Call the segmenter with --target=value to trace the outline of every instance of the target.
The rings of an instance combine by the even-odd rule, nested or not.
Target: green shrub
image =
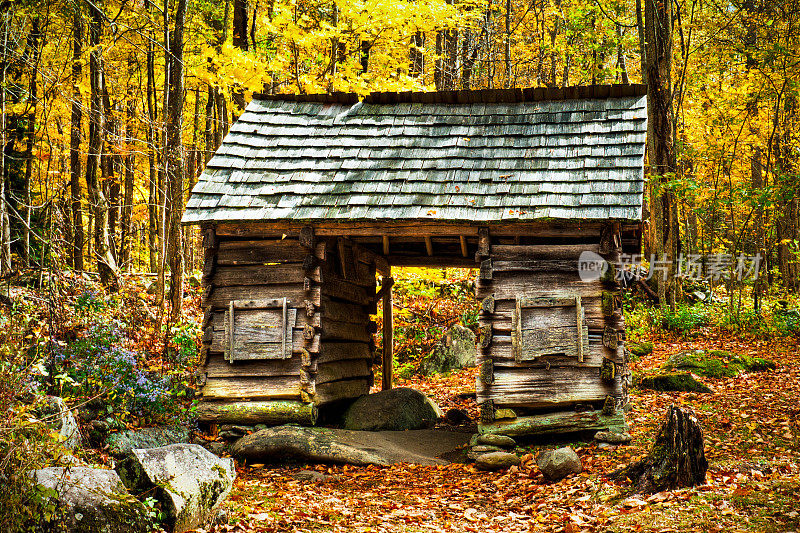
[[[673,310],[667,307],[659,309],[660,324],[665,330],[677,332],[685,334],[692,332],[700,327],[708,325],[710,321],[710,311],[709,307],[703,304],[697,304],[693,305],[679,305]]]
[[[397,378],[407,380],[413,378],[417,371],[416,364],[410,362],[400,364],[395,368],[394,372]]]

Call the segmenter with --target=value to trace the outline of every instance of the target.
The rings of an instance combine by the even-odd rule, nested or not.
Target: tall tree
[[[23,239],[22,254],[25,267],[30,266],[31,254],[31,234],[32,202],[31,191],[34,162],[34,149],[36,129],[36,113],[38,102],[38,84],[37,79],[38,75],[40,54],[39,45],[41,39],[40,30],[40,22],[38,14],[31,19],[31,29],[27,38],[26,51],[23,59],[30,73],[28,89],[28,113],[26,118],[25,137],[25,168],[24,191],[24,203],[20,214],[24,214],[24,220],[22,220],[22,233]]]
[[[103,150],[103,142],[102,135],[105,128],[103,97],[104,91],[102,32],[102,27],[104,18],[102,2],[99,0],[90,6],[89,40],[91,48],[90,57],[90,93],[89,138],[86,168],[86,178],[88,195],[94,210],[95,237],[94,239],[98,270],[102,283],[112,289],[118,288],[118,270],[116,261],[112,253],[108,222],[109,212],[109,204],[97,177]]]
[[[81,173],[82,111],[83,102],[79,85],[82,73],[82,50],[84,35],[83,17],[80,8],[77,4],[74,9],[73,20],[72,93],[70,144],[70,184],[72,224],[72,232],[73,236],[70,254],[72,267],[80,271],[84,270],[84,259],[83,255],[84,235],[82,208],[82,189],[80,181]]]
[[[662,304],[667,303],[674,306],[676,295],[675,278],[679,239],[678,234],[677,205],[669,183],[676,170],[676,161],[674,149],[671,71],[672,65],[672,2],[663,2],[659,0],[645,0],[644,16],[646,59],[645,70],[648,89],[648,150],[650,182],[651,240],[654,255],[651,267],[654,272],[653,280],[657,288],[657,293]]]
[[[170,282],[171,322],[176,321],[180,315],[183,289],[183,261],[182,236],[180,221],[183,213],[184,183],[184,170],[182,136],[184,99],[184,27],[186,18],[187,0],[178,0],[175,12],[175,26],[169,46],[169,55],[171,63],[169,70],[170,81],[166,128],[167,141],[166,146],[168,192],[169,208],[169,229],[168,234],[169,250]]]
[[[14,10],[14,3],[5,10],[3,15],[2,32],[2,49],[0,53],[0,110],[2,114],[0,128],[0,253],[0,275],[4,275],[12,270],[11,257],[11,230],[9,216],[7,181],[8,181],[8,163],[6,155],[7,137],[7,82],[10,57],[9,44],[9,26]]]

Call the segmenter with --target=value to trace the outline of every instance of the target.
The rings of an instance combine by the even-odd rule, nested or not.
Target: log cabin
[[[342,405],[371,391],[377,334],[383,335],[382,388],[392,386],[392,266],[463,267],[478,269],[476,296],[480,303],[476,394],[480,409],[480,431],[515,435],[623,428],[628,379],[619,283],[612,268],[622,253],[639,253],[647,122],[646,89],[641,84],[561,88],[399,93],[308,95],[255,95],[210,161],[191,193],[182,223],[201,225],[205,255],[200,422],[208,423],[315,424],[319,407]],[[586,253],[606,261],[602,276],[580,276],[579,259]],[[381,312],[384,331],[370,318]]]

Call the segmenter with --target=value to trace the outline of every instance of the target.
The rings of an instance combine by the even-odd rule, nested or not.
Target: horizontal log
[[[317,386],[321,384],[340,380],[356,378],[367,378],[371,373],[370,361],[366,359],[356,359],[354,360],[344,360],[328,363],[318,364],[315,381]]]
[[[596,338],[590,338],[588,348],[584,354],[584,363],[579,363],[576,357],[570,357],[555,355],[542,356],[538,361],[516,362],[510,341],[496,340],[490,347],[479,349],[478,354],[478,360],[492,359],[496,366],[525,369],[542,369],[550,367],[568,367],[591,368],[599,369],[604,358],[608,358],[617,363],[623,363],[623,349],[620,347],[615,350],[611,350],[603,346],[600,340]]]
[[[240,311],[238,307],[235,313],[236,324],[251,327],[257,327],[272,324],[279,326],[282,320],[282,309],[267,310],[259,309],[244,309]],[[322,318],[317,314],[309,318],[303,308],[297,309],[295,321],[292,327],[298,329],[302,329],[307,325],[311,325],[317,328],[320,324]],[[225,313],[222,311],[216,311],[212,313],[210,324],[215,331],[225,331]]]
[[[264,377],[208,378],[201,391],[203,399],[207,400],[230,399],[278,399],[299,400],[301,396],[301,385],[298,376],[277,376],[273,377]]]
[[[477,393],[478,404],[487,399],[493,400],[496,406],[536,408],[566,406],[584,402],[603,401],[608,395],[621,397],[622,389],[619,377],[612,384],[601,381],[598,370],[590,368],[564,367],[552,367],[548,370],[535,370],[495,367],[494,382],[490,385],[479,386]]]
[[[372,338],[372,334],[368,331],[367,326],[370,322],[359,324],[344,322],[334,321],[323,318],[321,324],[322,340],[336,340],[362,342],[369,342]]]
[[[294,354],[291,359],[236,361],[232,363],[225,360],[220,353],[211,353],[206,362],[204,369],[208,378],[256,377],[291,376],[298,377],[302,364],[301,354]],[[311,364],[316,365],[316,359]]]
[[[269,336],[265,335],[243,337],[237,333],[237,348],[245,353],[238,352],[236,357],[246,357],[245,352],[250,354],[252,358],[258,358],[260,354],[265,355],[272,352],[265,347],[277,343],[271,341]],[[304,329],[295,327],[292,331],[292,353],[301,353],[304,348],[313,353],[319,352],[320,336],[316,335],[309,341],[304,338]],[[213,353],[224,353],[227,341],[224,330],[218,330],[214,329],[212,341],[210,345],[210,351]],[[275,333],[276,336],[281,334]]]
[[[322,341],[320,348],[320,352],[317,360],[318,364],[329,363],[336,361],[356,359],[365,359],[371,362],[374,356],[369,344],[356,342],[336,342]]]
[[[497,300],[512,300],[521,296],[544,297],[560,297],[568,294],[580,296],[584,298],[599,296],[605,288],[604,284],[598,280],[582,281],[578,276],[576,267],[574,274],[545,272],[537,273],[503,272],[495,272],[491,281],[479,280],[476,286],[476,298],[481,299],[493,294]]]
[[[370,305],[373,301],[375,292],[374,285],[371,291],[360,286],[346,281],[338,280],[329,281],[327,280],[320,287],[323,294],[329,297],[362,305]]]
[[[499,261],[551,260],[574,260],[573,268],[577,269],[577,261],[583,251],[599,252],[599,244],[555,244],[553,245],[495,245],[491,247],[491,257]]]
[[[470,224],[432,221],[395,222],[389,221],[349,221],[345,222],[319,222],[312,225],[316,236],[373,236],[377,235],[400,236],[404,235],[457,236],[477,237],[479,228],[488,226],[491,236],[520,236],[550,238],[559,237],[567,237],[584,238],[595,237],[599,238],[603,223],[599,222],[560,222],[546,221],[520,222],[506,221],[495,223]],[[215,231],[218,236],[278,236],[298,237],[304,223],[282,222],[236,222],[218,224]]]
[[[343,399],[356,398],[365,394],[368,394],[372,378],[359,378],[347,380],[330,382],[321,384],[316,387],[316,392],[314,398],[314,402],[318,405],[324,404]]]
[[[297,302],[310,301],[318,307],[320,303],[320,290],[318,286],[312,287],[310,291],[305,291],[302,284],[288,284],[262,285],[245,286],[213,287],[208,296],[204,294],[202,303],[203,307],[209,306],[216,309],[226,309],[231,300],[286,298],[293,303],[292,307],[301,307],[293,304]]]
[[[584,324],[588,329],[591,334],[601,334],[604,328],[608,326],[618,329],[624,329],[620,314],[613,315],[609,317],[604,317],[599,314],[599,306],[597,312],[590,314],[587,312],[584,318]],[[496,314],[491,317],[483,316],[479,316],[479,325],[492,325],[494,331],[498,332],[502,335],[509,335],[512,328],[511,317],[507,314]]]
[[[571,259],[548,259],[526,260],[503,260],[493,259],[492,264],[493,272],[519,272],[534,273],[547,272],[571,274],[578,271],[578,261]]]
[[[617,329],[624,329],[624,318],[620,312],[610,316],[604,316],[602,312],[601,299],[599,292],[596,296],[581,297],[581,304],[584,310],[584,322],[590,330],[596,330],[601,331],[606,325]],[[489,315],[484,313],[479,317],[480,323],[491,321],[495,329],[503,331],[510,330],[511,323],[516,304],[516,299],[495,299],[495,312]]]
[[[363,323],[369,321],[369,316],[361,305],[351,303],[335,301],[327,297],[323,297],[320,309],[321,314],[326,318],[342,322]]]
[[[217,267],[216,271],[212,279],[212,284],[216,287],[238,286],[245,285],[267,285],[293,283],[302,283],[306,277],[318,283],[321,279],[319,266],[306,273],[300,263],[283,263],[285,264]]]
[[[536,415],[499,420],[489,424],[479,424],[478,430],[482,434],[499,434],[513,437],[568,433],[572,432],[608,430],[621,433],[627,429],[623,414],[620,410],[611,415],[603,415],[601,411],[576,412],[572,411],[561,411]]]
[[[220,242],[217,254],[218,265],[245,265],[271,263],[302,263],[310,251],[301,245],[297,240],[291,239],[281,240],[224,240]],[[326,255],[325,242],[316,243],[314,256],[323,261]]]
[[[199,403],[197,410],[198,421],[206,423],[254,425],[258,424],[279,425],[293,423],[303,425],[315,425],[319,413],[315,404],[296,401],[274,400],[272,401],[233,402],[215,402],[203,401]]]

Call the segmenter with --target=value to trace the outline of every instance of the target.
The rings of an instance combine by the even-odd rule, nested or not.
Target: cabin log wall
[[[579,255],[585,251],[595,252],[611,263],[619,258],[619,234],[612,224],[595,234],[593,242],[585,243],[586,234],[564,234],[561,244],[535,245],[508,244],[508,239],[489,236],[475,257],[481,269],[476,286],[476,296],[481,304],[479,322],[477,399],[481,406],[482,430],[491,432],[510,422],[493,419],[496,409],[511,409],[528,432],[535,433],[534,428],[562,420],[552,414],[595,410],[602,420],[617,423],[622,420],[622,406],[627,400],[627,366],[623,347],[624,325],[621,309],[606,304],[618,302],[619,288],[610,270],[600,280],[582,281],[578,272]],[[513,318],[518,297],[562,297],[568,295],[580,296],[584,323],[588,330],[588,340],[582,358],[547,354],[531,361],[519,361],[515,358],[512,339]],[[597,420],[597,417],[566,417],[571,420]],[[613,330],[614,340],[609,339]]]
[[[273,422],[288,412],[312,413],[302,405],[316,405],[366,394],[373,381],[371,366],[374,355],[374,324],[370,322],[369,314],[374,306],[375,282],[375,259],[370,253],[346,239],[326,238],[322,240],[301,232],[292,237],[266,234],[244,238],[218,235],[213,225],[203,229],[205,256],[202,303],[204,310],[202,347],[203,369],[199,381],[205,412],[218,413],[223,405],[245,406],[258,404],[259,415],[247,414],[244,418],[260,417]],[[295,309],[296,318],[291,325],[291,357],[284,359],[260,359],[229,362],[224,357],[229,341],[226,326],[226,313],[231,301],[265,300],[287,298],[287,307]],[[237,311],[236,331],[253,332],[244,336],[251,339],[280,335],[281,331],[260,329],[255,311]],[[265,414],[271,401],[277,411],[272,415]],[[286,410],[287,402],[297,402],[298,409]],[[219,414],[208,415],[208,422],[219,422]],[[280,309],[274,309],[275,316],[280,316]]]

